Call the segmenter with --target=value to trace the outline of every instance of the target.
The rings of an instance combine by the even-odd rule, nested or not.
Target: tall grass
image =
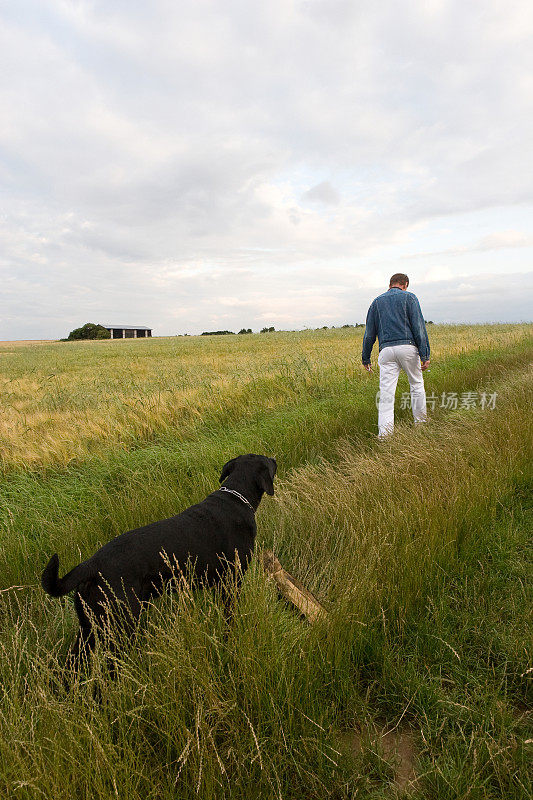
[[[1,586],[34,583],[39,570],[46,562],[48,552],[58,551],[63,564],[88,556],[94,549],[122,531],[175,514],[216,487],[222,463],[239,452],[261,452],[278,457],[280,476],[303,463],[317,464],[322,458],[337,460],[337,440],[347,438],[367,444],[375,440],[377,410],[374,402],[379,380],[375,374],[369,376],[357,366],[357,372],[325,365],[311,374],[300,365],[292,371],[286,358],[269,379],[258,379],[240,392],[241,404],[235,403],[235,395],[217,397],[208,412],[202,415],[195,433],[172,427],[154,437],[132,441],[128,447],[109,446],[82,459],[71,459],[67,465],[52,464],[29,470],[6,469],[0,489],[0,523],[4,545],[0,552]],[[426,380],[428,392],[438,396],[449,391],[487,390],[533,358],[530,341],[519,337],[519,341],[493,350],[478,349],[444,359],[434,367]],[[431,415],[434,420],[447,413],[437,405]],[[399,420],[409,420],[410,411],[398,409]],[[271,402],[273,392],[279,392],[279,404]],[[401,381],[397,396],[408,387]],[[68,453],[72,446],[65,440]]]
[[[116,681],[105,674],[105,645],[91,673],[81,678],[66,695],[56,682],[75,625],[72,604],[49,599],[36,586],[1,593],[0,796],[29,798],[259,798],[387,797],[394,793],[394,768],[376,743],[348,757],[339,744],[339,732],[409,724],[418,742],[418,782],[411,795],[426,798],[527,798],[533,789],[527,767],[527,679],[531,669],[527,622],[526,549],[531,520],[525,509],[531,486],[531,374],[521,352],[507,371],[501,362],[491,377],[497,408],[441,414],[419,431],[401,423],[393,438],[378,447],[366,437],[346,437],[327,406],[321,417],[314,402],[280,413],[247,428],[242,422],[217,444],[207,436],[176,452],[180,468],[173,473],[170,454],[156,445],[121,456],[115,481],[112,461],[73,467],[67,472],[48,472],[38,488],[35,475],[14,476],[4,489],[20,501],[26,487],[28,506],[34,489],[39,509],[28,508],[23,540],[30,562],[16,559],[22,579],[32,585],[37,552],[62,543],[65,568],[72,565],[77,546],[84,552],[134,519],[157,516],[184,494],[203,494],[216,484],[215,466],[230,442],[234,446],[275,442],[277,457],[292,467],[281,471],[275,499],[266,498],[259,511],[259,546],[273,546],[285,566],[306,583],[329,609],[327,620],[310,627],[280,600],[255,559],[247,575],[232,628],[227,630],[216,596],[183,592],[154,603],[145,616],[135,645],[124,652]],[[89,475],[97,469],[97,495],[88,494]],[[494,361],[472,360],[481,377]],[[134,472],[125,489],[121,484],[126,467]],[[199,479],[192,472],[197,463],[206,465]],[[13,527],[6,543],[15,554]],[[365,398],[372,401],[372,383]]]

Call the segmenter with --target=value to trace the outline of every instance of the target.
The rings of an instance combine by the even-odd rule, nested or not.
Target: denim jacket
[[[368,311],[362,349],[362,364],[370,364],[372,349],[377,335],[379,343],[379,351],[388,346],[411,344],[416,345],[422,362],[430,359],[430,348],[427,332],[418,299],[413,293],[393,287],[386,292],[375,298]]]

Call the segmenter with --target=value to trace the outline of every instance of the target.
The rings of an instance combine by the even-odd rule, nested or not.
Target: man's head
[[[409,279],[407,275],[401,273],[397,273],[391,276],[389,284],[389,289],[394,287],[399,288],[403,290],[406,290],[409,284]]]

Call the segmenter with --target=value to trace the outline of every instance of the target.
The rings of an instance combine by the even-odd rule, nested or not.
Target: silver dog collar
[[[223,486],[218,490],[233,494],[237,497],[243,502],[255,513],[254,509],[250,502],[241,494],[237,491]]]

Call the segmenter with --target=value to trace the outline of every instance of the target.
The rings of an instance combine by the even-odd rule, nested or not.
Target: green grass
[[[326,332],[311,369],[303,368],[297,350],[318,346],[314,334],[289,336],[256,337],[247,347],[270,349],[260,357],[272,367],[239,387],[240,406],[222,393],[187,432],[162,425],[120,447],[113,441],[67,463],[61,460],[6,465],[1,495],[3,512],[0,606],[0,726],[0,796],[12,798],[261,798],[388,798],[405,793],[417,798],[529,798],[533,790],[530,774],[531,582],[531,341],[509,326],[491,332],[491,346],[471,346],[482,329],[469,328],[467,352],[452,337],[459,329],[439,333],[451,346],[425,379],[429,392],[497,391],[495,410],[436,410],[428,426],[414,431],[405,411],[394,438],[379,446],[375,439],[377,377],[362,380],[351,366],[326,362],[337,337],[342,350],[347,332]],[[56,549],[64,571],[119,531],[177,512],[216,487],[221,463],[243,450],[276,454],[280,467],[275,498],[264,498],[258,517],[258,546],[274,547],[284,566],[315,592],[329,611],[327,619],[311,627],[280,600],[256,560],[247,574],[232,631],[226,631],[217,596],[183,592],[159,601],[146,613],[136,644],[122,654],[118,680],[110,681],[105,670],[105,643],[92,673],[77,682],[68,696],[56,688],[56,677],[76,627],[72,602],[49,599],[37,586],[41,568]],[[386,728],[412,741],[415,785],[400,784],[396,762],[378,733]],[[194,341],[194,351],[207,357],[221,345]]]

